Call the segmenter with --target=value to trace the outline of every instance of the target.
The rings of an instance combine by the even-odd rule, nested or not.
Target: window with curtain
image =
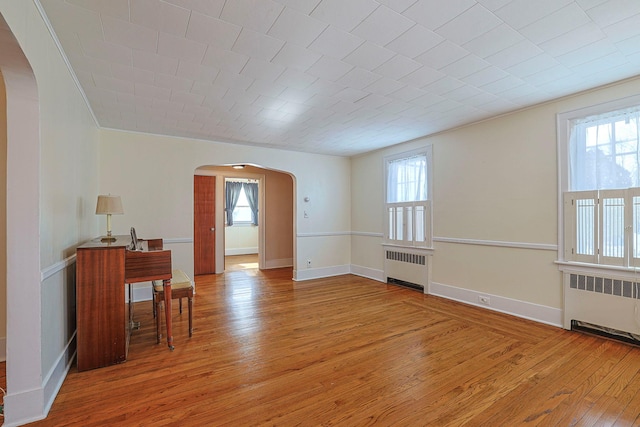
[[[568,120],[568,136],[569,177],[568,190],[564,194],[565,259],[598,264],[629,267],[640,266],[640,118],[640,106],[626,108]]]
[[[249,224],[258,225],[258,184],[253,182],[235,181],[230,179],[225,182],[225,187],[227,225],[231,226],[235,224],[244,225]]]
[[[390,243],[410,246],[431,247],[431,204],[429,191],[431,146],[421,149],[386,158],[385,163],[386,182],[385,205],[385,240]]]

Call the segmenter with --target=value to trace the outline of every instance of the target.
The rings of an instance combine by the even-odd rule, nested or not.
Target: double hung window
[[[385,203],[385,239],[387,243],[391,243],[408,246],[431,247],[431,203],[429,190],[431,166],[431,146],[421,149],[391,157],[385,159],[386,182]]]
[[[567,191],[563,193],[564,215],[564,243],[565,259],[575,261],[627,267],[640,265],[640,106],[636,106],[567,120],[569,166]]]

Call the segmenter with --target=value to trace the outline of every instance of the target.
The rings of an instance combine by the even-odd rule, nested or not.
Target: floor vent
[[[414,283],[394,278],[390,277],[387,278],[387,283],[397,285],[414,290],[421,291],[419,292],[424,292],[424,287],[421,285]]]
[[[571,320],[571,329],[574,330],[603,337],[639,346],[640,346],[640,336],[635,334],[601,326],[575,320]]]

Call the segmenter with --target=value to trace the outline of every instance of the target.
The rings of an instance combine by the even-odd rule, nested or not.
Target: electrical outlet
[[[307,268],[310,268],[311,266],[311,261],[309,258],[307,261]]]
[[[489,306],[490,304],[490,297],[486,296],[484,296],[480,295],[479,297],[478,295],[478,302],[481,304]]]

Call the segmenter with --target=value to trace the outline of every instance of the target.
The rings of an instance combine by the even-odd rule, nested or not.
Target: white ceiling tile
[[[371,84],[382,77],[369,71],[356,67],[350,71],[344,76],[337,80],[336,83],[343,85],[349,88],[361,89]]]
[[[111,73],[113,77],[123,80],[126,80],[134,82],[146,82],[153,81],[155,77],[154,72],[147,70],[139,68],[135,68],[131,66],[113,63],[110,67]]]
[[[489,67],[482,69],[460,79],[468,84],[478,87],[485,85],[498,80],[507,76],[508,76],[508,73],[494,66],[489,66]]]
[[[432,1],[419,1],[407,9],[403,14],[413,20],[429,29],[434,30],[451,20],[476,4],[476,0],[449,0],[445,2],[439,2],[436,4]]]
[[[428,92],[410,101],[410,104],[416,106],[425,107],[429,108],[435,104],[443,102],[446,98],[439,95],[432,93]]]
[[[131,22],[157,31],[164,32],[178,36],[184,36],[186,31],[190,16],[190,11],[186,9],[158,0],[131,0],[130,15]]]
[[[455,78],[462,78],[487,68],[491,65],[484,60],[472,54],[470,54],[440,69],[441,72]]]
[[[274,97],[278,97],[284,91],[285,87],[271,82],[267,82],[263,80],[254,80],[251,84],[246,90],[249,92],[258,94],[263,96]]]
[[[73,69],[78,71],[97,72],[102,72],[109,69],[114,65],[119,66],[130,66],[130,64],[125,65],[88,57],[83,55],[71,54],[73,55],[68,55],[70,61],[73,66]]]
[[[615,43],[624,40],[634,37],[639,34],[638,28],[640,28],[640,14],[638,14],[628,18],[606,27],[603,30],[607,35],[611,41]]]
[[[583,10],[574,3],[572,3],[534,22],[522,28],[520,32],[532,42],[539,44],[564,34],[570,31],[578,28],[591,22],[589,18]]]
[[[400,79],[400,81],[405,83],[416,88],[421,88],[442,78],[444,74],[438,71],[427,66],[423,66],[415,71]]]
[[[363,21],[350,32],[379,45],[383,46],[395,39],[415,25],[415,22],[392,10],[385,6],[380,6]]]
[[[640,3],[636,0],[611,0],[588,9],[587,13],[595,23],[602,27],[608,26],[628,18],[630,15],[640,14]]]
[[[463,47],[473,53],[482,58],[485,58],[510,47],[526,39],[519,33],[507,25],[502,24],[497,27],[487,32],[464,44]]]
[[[232,51],[239,53],[248,57],[256,57],[269,62],[280,50],[284,46],[285,42],[276,38],[244,28],[233,46]]]
[[[416,61],[435,69],[440,69],[470,54],[469,52],[463,48],[449,41],[445,41],[441,43],[415,58]]]
[[[201,105],[204,99],[204,96],[200,94],[196,94],[188,92],[180,91],[172,91],[170,98],[171,101],[186,104],[190,104],[198,106]]]
[[[540,44],[541,49],[553,56],[559,56],[606,38],[606,34],[600,30],[601,29],[591,22],[590,22],[559,36]]]
[[[258,58],[251,58],[239,74],[256,79],[264,80],[268,82],[273,82],[285,69],[283,66],[262,60]]]
[[[148,98],[168,100],[172,91],[168,88],[163,88],[156,86],[152,84],[148,84],[140,82],[134,84],[134,91],[135,95]]]
[[[403,12],[419,0],[378,0],[378,2],[385,5],[395,11],[399,13]]]
[[[310,14],[317,6],[321,0],[276,0],[280,3],[284,5],[295,9],[305,14]]]
[[[432,31],[420,25],[416,25],[388,44],[385,47],[410,58],[415,58],[421,54],[443,42],[444,38]]]
[[[604,57],[617,52],[617,50],[614,45],[605,40],[601,40],[568,53],[557,57],[559,62],[570,68],[576,67],[599,58]]]
[[[409,102],[427,93],[426,91],[410,86],[404,86],[404,87],[388,95],[391,98],[406,102]]]
[[[526,84],[523,80],[509,74],[508,76],[481,86],[480,88],[488,93],[497,94],[503,93],[507,91],[519,88],[525,86]]]
[[[168,75],[156,73],[154,81],[158,87],[164,88],[168,88],[172,90],[185,91],[189,91],[193,85],[193,81],[185,79],[180,78],[172,75]]]
[[[306,71],[308,73],[322,79],[333,81],[335,81],[354,68],[354,66],[337,59],[327,56],[323,56]]]
[[[207,49],[205,44],[195,42],[182,38],[177,37],[166,33],[159,33],[158,46],[157,52],[159,55],[198,62],[201,61]]]
[[[455,101],[465,104],[467,100],[486,93],[474,87],[468,85],[464,85],[447,93],[443,95],[446,99]]]
[[[274,82],[285,87],[289,87],[301,90],[307,89],[311,84],[317,80],[317,77],[311,75],[295,69],[291,68],[287,68]]]
[[[103,16],[102,18],[105,41],[128,47],[134,49],[145,50],[151,52],[157,52],[158,36],[158,31],[152,30],[142,26],[118,19],[107,16]]]
[[[590,9],[603,3],[605,3],[610,0],[575,0],[577,4],[581,6],[584,10]]]
[[[366,70],[371,71],[385,62],[395,55],[395,53],[389,50],[370,42],[365,42],[344,58],[343,61]]]
[[[314,94],[321,94],[324,96],[332,96],[338,93],[345,88],[344,86],[328,80],[318,79],[306,89],[307,91]]]
[[[220,70],[214,67],[210,67],[187,61],[181,60],[179,63],[178,68],[176,72],[176,76],[182,78],[205,83],[211,84],[217,76]]]
[[[110,16],[125,20],[129,20],[129,0],[112,0],[108,1],[98,0],[64,0],[69,4],[82,7],[97,12],[101,14]]]
[[[438,95],[442,95],[463,86],[465,83],[458,79],[450,76],[445,76],[440,79],[433,82],[423,87],[422,89],[428,92]]]
[[[393,57],[375,69],[374,72],[390,79],[398,80],[403,77],[423,66],[422,64],[404,56],[398,54]]]
[[[327,56],[331,56],[337,59],[342,59],[358,47],[364,43],[364,40],[347,32],[341,30],[331,26],[329,26],[309,47],[310,49]]]
[[[518,30],[573,2],[573,0],[538,0],[534,1],[528,0],[514,0],[494,12],[502,19],[509,25]]]
[[[618,42],[615,44],[618,50],[619,50],[628,57],[631,55],[634,55],[640,52],[640,33],[638,35]]]
[[[502,21],[481,5],[476,4],[435,30],[435,32],[448,40],[460,45],[466,43],[475,39],[479,36],[501,25]]]
[[[144,51],[135,51],[133,57],[133,67],[149,71],[167,74],[175,74],[178,68],[179,59],[175,58],[161,56],[156,54]]]
[[[405,86],[404,84],[392,79],[386,78],[383,77],[369,85],[364,88],[366,91],[380,95],[385,96],[395,92]]]
[[[290,67],[300,71],[305,71],[320,59],[322,55],[303,48],[291,43],[286,43],[278,53],[271,61],[272,62],[286,67]]]
[[[481,4],[486,8],[489,10],[494,11],[501,8],[513,0],[477,0],[479,4]]]
[[[500,68],[505,69],[515,65],[532,57],[534,57],[544,52],[539,47],[527,40],[524,40],[520,42],[483,59]]]
[[[226,0],[161,0],[163,1],[189,10],[193,10],[214,17],[220,17],[221,12]]]
[[[249,57],[235,52],[219,48],[209,45],[202,61],[202,65],[218,67],[222,70],[229,71],[235,73],[239,73],[245,65],[249,59]]]
[[[82,50],[86,56],[110,62],[114,62],[126,65],[131,65],[132,57],[132,49],[127,47],[112,43],[109,43],[102,40],[89,38],[85,38],[81,40]]]
[[[192,12],[186,32],[186,38],[199,43],[208,44],[213,44],[221,48],[230,49],[238,37],[242,28],[240,26],[223,21],[219,19],[196,12]]]
[[[511,67],[505,69],[505,71],[523,79],[534,74],[548,70],[560,66],[557,60],[549,55],[543,53],[539,55],[523,61]]]
[[[307,47],[326,29],[328,25],[294,9],[285,6],[285,8],[275,22],[268,32],[268,34],[276,38],[293,43],[303,47]]]
[[[359,24],[376,9],[379,5],[375,0],[351,0],[347,1],[341,0],[322,0],[315,9],[311,12],[311,16],[320,20],[326,22],[343,30],[349,32]]]
[[[220,18],[240,26],[251,29],[260,33],[266,34],[282,11],[284,6],[271,0],[234,0],[226,2],[220,16]]]
[[[535,87],[544,85],[556,79],[563,78],[571,75],[571,71],[566,67],[559,64],[554,67],[539,71],[534,74],[529,75],[522,78],[525,82]]]

